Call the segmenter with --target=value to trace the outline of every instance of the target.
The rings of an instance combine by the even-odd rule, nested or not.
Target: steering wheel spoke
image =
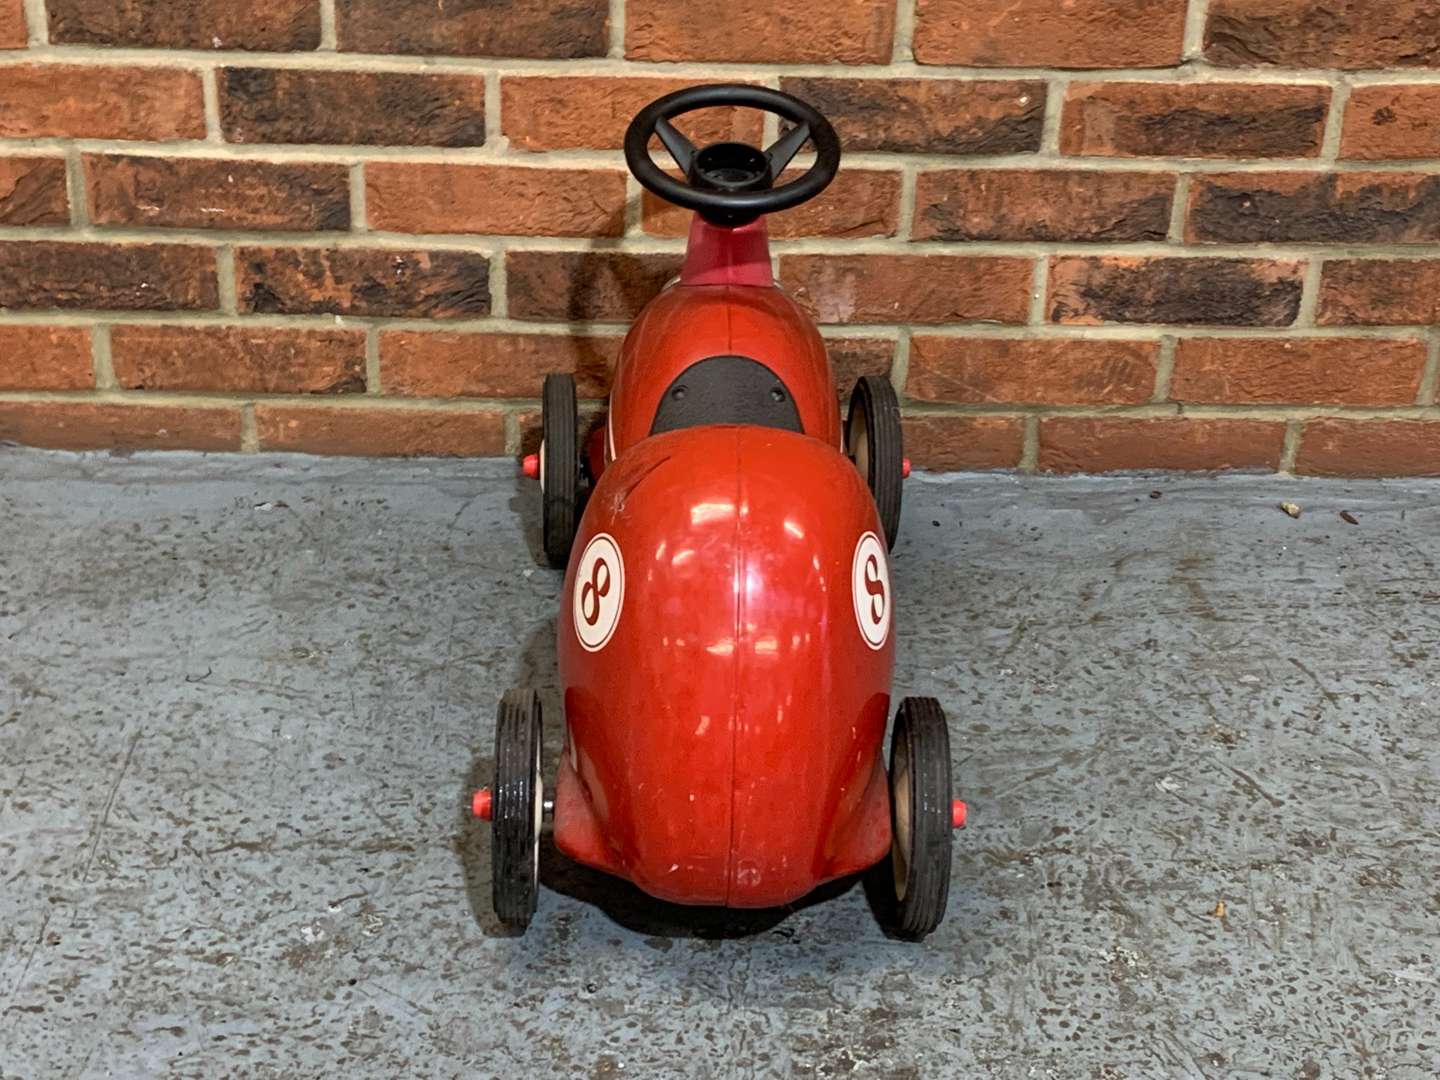
[[[803,146],[811,139],[810,126],[804,122],[797,124],[771,144],[764,152],[771,164],[771,174],[776,180]]]
[[[654,132],[684,174],[688,175],[696,150],[695,146],[668,118],[661,117],[655,122]]]

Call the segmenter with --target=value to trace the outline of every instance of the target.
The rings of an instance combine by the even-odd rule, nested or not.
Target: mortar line
[[[623,209],[623,223],[624,235],[628,238],[648,239],[651,235],[644,230],[644,197],[643,190],[634,177],[626,175],[625,184],[625,195]]]
[[[1040,415],[1029,415],[1024,418],[1022,452],[1017,468],[1023,473],[1035,473],[1038,465]]]
[[[1186,64],[1203,63],[1204,49],[1204,35],[1208,12],[1208,0],[1189,0],[1184,27],[1183,46],[1183,56]]]
[[[320,39],[319,50],[333,52],[338,49],[336,10],[336,0],[320,0],[319,5]]]
[[[220,309],[223,313],[238,316],[237,277],[235,248],[229,244],[217,249],[216,258],[216,268]]]
[[[70,214],[70,226],[74,229],[86,229],[89,225],[88,193],[86,188],[84,162],[82,152],[72,148],[65,153],[66,189]]]
[[[510,147],[508,138],[488,138],[483,146],[453,148],[412,145],[228,143],[194,139],[157,142],[45,136],[0,138],[0,152],[15,153],[78,148],[86,152],[157,158],[321,163],[352,162],[358,157],[415,163],[547,169],[625,169],[620,149],[570,148],[531,150]],[[1067,156],[1061,152],[1040,151],[1002,154],[950,154],[935,152],[848,151],[846,168],[897,171],[907,164],[924,167],[1007,170],[1048,168],[1100,172],[1180,172],[1202,170],[1230,173],[1352,173],[1399,176],[1440,174],[1440,159],[1400,160],[1323,160],[1319,157],[1230,159],[1223,158]],[[794,159],[797,166],[810,165],[815,155],[803,152]],[[502,122],[491,118],[487,106],[487,130]]]
[[[358,234],[365,234],[369,232],[365,169],[364,162],[355,162],[349,166],[348,175],[350,222],[350,232]]]
[[[1344,121],[1352,88],[1346,76],[1342,74],[1337,79],[1332,91],[1319,160],[1329,163],[1334,163],[1339,159],[1344,127]]]
[[[118,389],[118,384],[113,367],[112,349],[109,324],[100,323],[93,326],[90,332],[92,365],[96,389],[100,391]]]
[[[890,371],[890,380],[898,396],[902,402],[906,400],[905,389],[908,382],[908,374],[912,345],[912,332],[907,328],[902,328],[896,343]],[[841,391],[844,393],[849,389],[841,387]]]
[[[1061,155],[1061,141],[1063,113],[1070,80],[1065,77],[1055,77],[1053,75],[1046,80],[1046,99],[1040,146],[1041,153],[1052,157]]]
[[[1429,348],[1426,362],[1416,400],[1418,405],[1425,406],[1435,404],[1440,393],[1440,328],[1433,328],[1429,334]]]
[[[27,42],[30,49],[45,48],[49,45],[48,13],[46,9],[46,0],[23,0],[23,10],[27,31]]]
[[[215,68],[211,67],[200,71],[203,105],[203,111],[206,130],[205,145],[224,144],[223,126],[219,101],[218,80],[219,76]]]
[[[503,99],[500,73],[490,70],[485,76],[485,105],[484,112],[485,134],[483,149],[501,153],[509,149],[509,140],[503,133]]]
[[[519,412],[514,409],[509,409],[504,415],[504,434],[505,456],[510,457],[518,457],[522,448],[523,436]]]
[[[918,179],[918,171],[914,165],[905,165],[901,172],[901,181],[899,205],[898,209],[896,239],[908,241],[913,238],[914,219],[916,210]]]
[[[1188,215],[1188,208],[1191,174],[1187,172],[1178,172],[1172,197],[1173,200],[1167,238],[1171,243],[1184,244],[1186,222]]]
[[[1315,328],[1324,260],[1321,256],[1315,256],[1308,259],[1305,265],[1299,309],[1294,325],[1303,328]]]
[[[609,39],[607,56],[613,59],[623,60],[625,53],[625,14],[626,0],[609,0],[608,19],[608,29]]]
[[[490,257],[487,282],[490,294],[490,308],[491,318],[501,321],[508,326],[518,321],[508,319],[508,279],[507,252],[499,249]],[[638,208],[638,196],[636,202]]]
[[[534,58],[315,51],[305,52],[255,52],[238,49],[156,49],[130,46],[97,48],[83,45],[48,45],[42,57],[0,57],[0,67],[42,60],[77,65],[110,66],[193,67],[197,65],[416,72],[443,70],[457,74],[482,75],[490,71],[581,76],[620,75],[681,78],[756,77],[759,70],[787,77],[835,77],[840,73],[831,62],[781,63],[628,60],[617,52],[601,57],[554,60]],[[1298,67],[1232,68],[1199,61],[1181,66],[1115,68],[1067,73],[1065,77],[1085,81],[1118,81],[1166,83],[1199,81],[1229,83],[1331,85],[1334,69]],[[1057,69],[1041,66],[997,67],[931,64],[892,60],[882,63],[846,65],[844,78],[887,80],[899,77],[954,81],[1031,81],[1055,78]],[[1379,68],[1346,73],[1357,85],[1392,83],[1440,83],[1440,70]],[[23,0],[39,9],[43,0]]]
[[[216,247],[224,243],[289,245],[310,248],[418,248],[454,250],[485,254],[504,248],[538,252],[578,254],[681,255],[684,250],[684,237],[632,236],[545,236],[514,234],[416,233],[381,230],[366,232],[175,228],[106,225],[77,228],[67,226],[20,226],[4,229],[2,241],[103,242],[109,244],[160,244],[170,246]],[[1167,241],[1138,242],[962,241],[906,241],[891,237],[849,238],[841,236],[818,236],[771,241],[777,255],[832,255],[837,257],[883,255],[1035,258],[1041,256],[1090,257],[1216,258],[1236,261],[1275,260],[1299,263],[1316,257],[1365,261],[1424,260],[1432,248],[1422,244],[1341,245],[1281,243],[1212,243],[1188,245]]]
[[[255,410],[254,401],[240,404],[240,453],[255,453],[259,451],[260,445]]]
[[[1042,253],[1035,260],[1032,270],[1030,303],[1028,309],[1027,320],[1030,328],[1050,325],[1047,312],[1048,302],[1048,285],[1050,262],[1050,256]]]
[[[1093,326],[1060,324],[966,322],[945,324],[919,324],[913,330],[926,336],[990,340],[1021,339],[1157,342],[1167,335],[1216,339],[1254,339],[1276,341],[1329,339],[1396,341],[1428,340],[1430,326],[1222,327],[1149,324]],[[216,309],[199,312],[37,308],[25,310],[7,309],[0,317],[0,325],[35,325],[85,327],[100,321],[128,325],[222,326],[295,330],[334,330],[334,314],[233,314]],[[568,320],[561,318],[513,318],[499,314],[440,320],[418,316],[346,316],[373,319],[382,331],[417,331],[484,334],[515,333],[533,335],[623,337],[629,328],[628,320]],[[890,322],[824,324],[821,335],[828,337],[897,339],[907,325]],[[491,265],[492,310],[499,307],[494,298],[503,295],[507,282]]]
[[[1117,420],[1172,419],[1243,419],[1284,422],[1332,418],[1352,420],[1440,420],[1440,407],[1407,405],[1390,407],[1319,405],[1185,405],[1183,411],[1173,404],[1100,405],[1068,406],[1049,404],[1000,403],[956,404],[912,401],[905,411],[908,417],[1073,417]],[[266,395],[258,399],[252,389],[230,393],[215,391],[129,391],[113,388],[101,390],[59,391],[0,391],[0,402],[13,403],[57,402],[123,404],[137,407],[156,406],[233,408],[246,402],[315,408],[496,413],[511,408],[533,408],[539,399],[527,397],[483,398],[429,398],[355,393],[335,395],[292,393]]]
[[[916,0],[897,0],[894,21],[894,34],[891,63],[900,63],[913,62],[913,39],[916,23]]]
[[[1298,454],[1302,433],[1303,422],[1299,420],[1290,420],[1286,425],[1280,458],[1277,471],[1284,474],[1292,474]]]
[[[366,392],[369,396],[383,394],[380,356],[379,327],[373,321],[366,327],[365,352]]]
[[[1151,401],[1157,404],[1168,402],[1171,396],[1175,360],[1178,349],[1178,339],[1174,334],[1161,337],[1157,358],[1155,386]]]

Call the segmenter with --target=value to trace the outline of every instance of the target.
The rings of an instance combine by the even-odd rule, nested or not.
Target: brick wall
[[[808,97],[834,120],[848,149],[843,175],[821,199],[772,220],[781,281],[822,320],[841,378],[888,371],[905,399],[911,456],[928,466],[1070,470],[1237,467],[1348,474],[1440,473],[1440,8],[1431,0],[738,0],[713,5],[657,0],[511,0],[484,4],[427,0],[0,0],[0,439],[47,446],[302,450],[325,453],[515,453],[531,434],[542,373],[576,369],[585,395],[600,395],[626,321],[677,266],[684,218],[638,192],[616,149],[628,117],[658,93],[703,79],[754,80]],[[763,136],[750,115],[709,116],[702,135]]]

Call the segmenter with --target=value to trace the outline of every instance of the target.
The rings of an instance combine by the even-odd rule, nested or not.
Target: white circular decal
[[[575,631],[582,646],[589,651],[597,651],[608,643],[619,621],[624,598],[624,565],[618,545],[610,535],[601,533],[593,537],[585,548],[578,562],[573,587],[572,603]]]
[[[860,538],[855,549],[852,566],[852,591],[855,615],[862,636],[870,648],[878,650],[886,643],[891,621],[891,595],[887,556],[883,544],[874,533],[866,532]]]

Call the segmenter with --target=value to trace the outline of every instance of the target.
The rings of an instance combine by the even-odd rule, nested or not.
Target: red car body
[[[893,656],[889,579],[883,543],[867,544],[863,614],[853,590],[858,544],[881,533],[873,501],[853,463],[844,455],[836,389],[822,341],[809,319],[771,280],[763,219],[740,229],[718,229],[697,217],[682,278],[652,301],[633,325],[616,368],[603,462],[567,567],[558,628],[558,661],[568,729],[554,796],[553,836],[557,848],[577,861],[623,876],[657,898],[684,903],[763,908],[796,900],[827,880],[857,872],[880,861],[891,848],[890,801],[881,751],[889,713]],[[790,390],[804,433],[747,425],[713,425],[649,434],[664,392],[692,364],[718,354],[757,358]],[[585,642],[576,623],[602,619],[600,592],[621,595],[608,636],[597,648]]]

